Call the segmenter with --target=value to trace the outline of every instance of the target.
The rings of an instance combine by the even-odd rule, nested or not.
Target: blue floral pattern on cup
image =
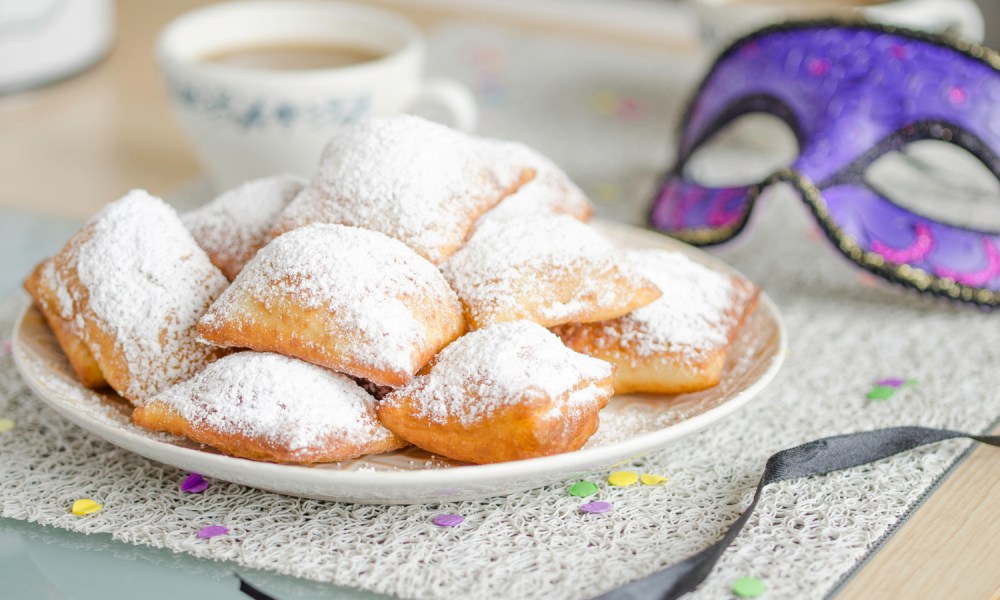
[[[348,125],[368,115],[372,102],[372,94],[367,92],[347,97],[336,97],[305,103],[278,97],[242,97],[224,89],[206,89],[168,77],[167,86],[170,94],[185,108],[201,112],[213,119],[228,121],[244,130],[278,127],[288,128],[299,127],[309,128]]]

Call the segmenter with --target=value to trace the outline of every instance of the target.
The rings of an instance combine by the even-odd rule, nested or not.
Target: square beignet
[[[587,225],[567,215],[532,216],[521,220],[489,219],[482,222],[465,246],[442,265],[442,271],[461,301],[470,328],[478,329],[493,323],[527,319],[548,327],[564,323],[600,321],[618,317],[651,302],[660,296],[660,291],[652,282],[638,273],[622,252]]]
[[[564,325],[553,329],[571,349],[614,363],[618,367],[615,393],[642,392],[672,394],[699,391],[717,385],[720,381],[728,350],[744,321],[756,305],[760,289],[742,278],[710,269],[677,252],[662,250],[648,250],[632,252],[633,260],[642,273],[656,283],[664,293],[657,301],[617,319],[597,323]]]
[[[211,260],[231,281],[260,248],[273,238],[271,231],[278,215],[305,186],[305,179],[292,175],[281,175],[248,182],[222,194],[206,205],[181,216],[182,221]]]
[[[144,428],[184,436],[215,448],[229,455],[256,460],[290,463],[332,462],[395,450],[407,444],[379,423],[375,414],[375,399],[348,377],[299,360],[271,353],[239,352],[220,359],[190,379],[160,393],[134,410],[132,420]]]
[[[404,243],[435,265],[455,251],[465,239],[477,218],[534,175],[531,167],[500,158],[494,144],[413,116],[401,115],[366,120],[338,133],[325,149],[316,175],[313,180],[280,215],[273,233],[278,234],[312,223],[333,223],[355,226],[380,232]]]
[[[428,451],[456,460],[482,464],[538,457],[579,449],[598,428],[600,410],[605,407],[612,393],[614,366],[575,352],[565,347],[556,336],[539,325],[526,321],[495,324],[463,336],[444,349],[434,360],[428,369],[408,385],[389,394],[377,406],[379,418],[391,430],[404,439]]]
[[[60,319],[71,324],[72,333],[81,340],[110,386],[133,404],[193,375],[223,353],[218,349],[195,341],[197,321],[228,283],[190,235],[172,208],[144,191],[135,190],[107,206],[93,217],[40,272],[38,284],[42,296],[56,300],[47,305]]]
[[[208,311],[197,327],[202,340],[220,346],[275,352],[294,357],[382,385],[396,387],[405,384],[438,351],[465,331],[460,302],[437,269],[402,243],[377,232],[342,225],[314,224],[283,234],[261,249]]]

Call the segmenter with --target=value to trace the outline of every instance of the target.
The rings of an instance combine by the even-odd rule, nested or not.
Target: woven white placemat
[[[9,352],[0,349],[0,417],[15,420],[16,428],[0,435],[0,515],[88,533],[109,532],[115,539],[410,598],[587,598],[676,561],[714,541],[744,507],[768,454],[822,436],[886,426],[915,424],[982,432],[1000,415],[999,318],[977,310],[954,306],[868,281],[819,238],[798,201],[779,193],[765,199],[745,240],[720,254],[758,283],[775,299],[789,325],[790,353],[784,370],[760,398],[734,417],[636,462],[634,470],[670,476],[666,486],[609,488],[597,472],[601,499],[615,504],[610,515],[584,515],[562,485],[499,498],[437,506],[357,506],[291,498],[217,481],[202,495],[181,494],[178,485],[186,474],[117,449],[69,424],[34,398],[15,372]],[[480,76],[442,60],[506,61],[508,106],[483,103],[486,132],[527,139],[556,156],[601,201],[603,214],[634,221],[641,213],[651,184],[669,156],[670,115],[682,100],[655,82],[662,60],[654,56],[529,39],[503,31],[456,28],[438,34],[432,49],[439,70],[471,80]],[[764,579],[771,598],[822,598],[918,501],[968,445],[956,440],[822,478],[784,482],[767,490],[755,515],[694,598],[724,598],[734,577],[750,575]],[[504,124],[504,110],[517,119],[523,99],[511,98],[528,77],[550,80],[549,61],[570,55],[588,66],[595,82],[574,71],[564,78],[594,97],[579,106],[566,99],[553,104],[550,122],[529,121],[523,133]],[[604,139],[576,130],[558,142],[543,143],[591,110],[599,118],[633,122],[622,102],[642,97],[642,117],[625,133],[609,124]],[[876,381],[893,375],[918,381],[885,402],[864,398]],[[105,504],[101,512],[82,518],[68,513],[71,502],[89,496]],[[465,515],[465,524],[451,529],[436,528],[430,518],[444,511]],[[197,540],[196,530],[208,524],[225,524],[232,533],[212,540]],[[0,331],[9,332],[19,300],[0,305]],[[589,137],[593,142],[573,155],[572,146]],[[481,49],[461,54],[462,44],[474,44]],[[634,68],[620,69],[623,60],[634,61]]]

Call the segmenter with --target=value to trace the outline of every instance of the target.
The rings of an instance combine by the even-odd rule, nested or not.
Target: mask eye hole
[[[797,138],[785,121],[773,115],[765,113],[749,113],[736,118],[714,134],[697,148],[684,164],[683,174],[686,179],[707,187],[730,187],[756,184],[791,164],[800,155]]]
[[[1000,231],[1000,180],[971,152],[955,144],[937,140],[919,140],[907,144],[898,150],[884,154],[868,167],[864,175],[865,183],[880,194],[897,204],[928,218],[961,227],[989,231]]]

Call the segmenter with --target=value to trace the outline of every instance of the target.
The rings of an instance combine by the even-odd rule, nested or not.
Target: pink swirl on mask
[[[910,246],[900,249],[895,249],[878,240],[873,240],[871,245],[873,250],[889,261],[898,264],[906,264],[920,261],[925,258],[934,245],[933,235],[926,225],[919,223],[914,225],[915,239]]]
[[[935,269],[938,276],[954,280],[955,282],[969,286],[980,287],[991,281],[1000,274],[1000,253],[988,238],[983,238],[983,245],[987,260],[987,266],[980,270],[969,272],[962,272],[944,267],[939,267]]]

